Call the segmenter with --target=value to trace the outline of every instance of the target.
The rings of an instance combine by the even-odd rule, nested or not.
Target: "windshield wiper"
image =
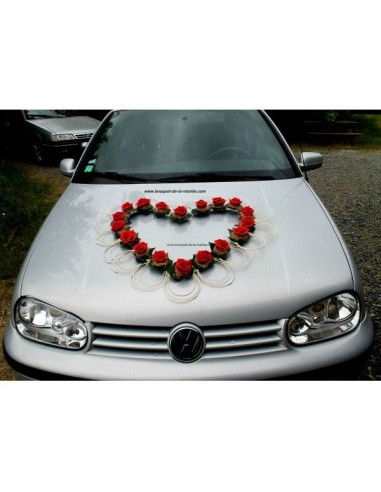
[[[227,173],[197,173],[174,175],[166,177],[157,178],[149,177],[144,178],[142,177],[126,175],[115,171],[96,171],[88,174],[88,178],[102,178],[128,184],[141,183],[165,183],[188,182],[208,182],[227,181],[225,182],[234,181],[254,181],[271,180],[275,179],[272,175],[242,175]]]
[[[271,175],[247,175],[227,173],[192,173],[181,177],[182,180],[191,181],[208,181],[206,182],[213,181],[252,181],[271,180],[276,179]]]
[[[138,177],[135,177],[123,174],[113,171],[107,171],[103,172],[99,171],[95,171],[90,174],[91,177],[96,177],[103,178],[116,181],[123,183],[148,183],[147,179],[142,178]]]

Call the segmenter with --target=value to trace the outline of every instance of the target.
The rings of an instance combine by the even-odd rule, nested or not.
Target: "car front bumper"
[[[71,140],[69,141],[55,142],[47,143],[43,143],[42,145],[45,155],[52,156],[58,156],[62,157],[66,156],[73,157],[78,157],[83,151],[85,147],[83,144],[87,144],[89,140]]]
[[[374,339],[374,332],[370,317],[367,312],[365,317],[353,332],[334,339],[302,347],[291,346],[284,338],[284,350],[278,352],[236,357],[226,357],[214,359],[200,359],[196,362],[185,364],[172,359],[162,360],[95,355],[91,355],[91,351],[70,351],[30,341],[20,335],[10,322],[4,340],[4,353],[8,362],[15,372],[17,379],[57,380],[224,380],[271,380],[275,379],[298,380],[328,380],[357,379],[371,351]]]

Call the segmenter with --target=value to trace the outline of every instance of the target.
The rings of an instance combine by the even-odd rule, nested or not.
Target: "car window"
[[[24,112],[27,120],[37,119],[44,118],[63,118],[64,114],[56,110],[25,110]]]
[[[290,159],[262,115],[257,111],[238,110],[190,111],[135,111],[115,112],[104,122],[96,136],[87,149],[74,179],[83,182],[121,177],[150,181],[198,181],[223,178],[227,180],[243,179],[283,179],[297,176]]]

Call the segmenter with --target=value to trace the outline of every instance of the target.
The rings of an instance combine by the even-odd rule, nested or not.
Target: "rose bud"
[[[133,204],[130,202],[127,202],[123,203],[121,207],[124,212],[129,212],[133,210]]]
[[[242,202],[239,198],[235,197],[234,197],[229,200],[229,205],[233,208],[239,208],[241,206]]]
[[[138,199],[136,203],[137,208],[148,208],[150,206],[151,200],[143,197],[143,198]]]
[[[249,235],[249,229],[246,227],[242,226],[238,226],[232,229],[233,233],[238,236],[246,236],[248,233]]]
[[[157,203],[156,203],[155,207],[157,211],[163,213],[168,211],[169,209],[169,208],[168,204],[162,201]]]
[[[239,225],[242,226],[252,229],[255,225],[256,224],[255,220],[253,216],[247,215],[249,216],[243,216],[240,221]]]
[[[249,216],[254,214],[254,209],[249,206],[246,206],[241,208],[240,212],[242,216],[246,216],[249,215]]]
[[[212,199],[214,207],[221,208],[219,207],[223,207],[226,201],[224,198],[220,197],[216,197],[212,198]]]
[[[165,251],[161,250],[157,250],[159,251],[155,251],[152,255],[152,259],[153,263],[157,266],[162,266],[167,264],[168,259],[168,255]]]
[[[125,226],[126,225],[124,220],[116,220],[111,223],[111,230],[114,232],[118,232],[122,230]]]
[[[179,278],[183,277],[188,276],[192,273],[193,269],[192,262],[191,264],[190,260],[179,258],[174,265],[176,276]]]
[[[243,226],[236,226],[238,227],[234,227],[230,232],[229,230],[230,237],[233,241],[237,241],[239,243],[245,242],[249,239],[250,235],[250,232],[248,228]]]
[[[113,215],[113,220],[116,221],[120,220],[125,221],[126,215],[124,212],[115,212]]]
[[[213,261],[213,257],[209,250],[201,250],[196,253],[195,257],[196,263],[200,266],[204,268],[207,268]]]
[[[195,202],[195,203],[198,210],[204,210],[208,207],[208,203],[205,200],[201,199]]]
[[[177,216],[181,218],[186,216],[187,212],[187,207],[186,207],[182,205],[179,206],[173,210],[173,213]]]
[[[214,243],[215,247],[221,252],[225,252],[229,250],[230,250],[230,245],[228,241],[222,239],[218,239],[214,241]]]
[[[148,248],[148,244],[146,242],[140,241],[142,242],[139,242],[133,246],[133,250],[136,256],[142,257],[147,255]]]
[[[120,239],[122,243],[126,245],[130,245],[138,241],[138,235],[135,231],[131,229],[132,230],[123,230],[120,234]]]
[[[230,251],[230,245],[228,241],[222,239],[218,239],[214,241],[214,245],[212,248],[212,253],[219,258],[226,259]]]

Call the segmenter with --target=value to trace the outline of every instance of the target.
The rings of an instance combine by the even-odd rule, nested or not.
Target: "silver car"
[[[306,173],[322,165],[322,155],[305,151],[298,163],[287,144],[266,113],[255,111],[113,111],[105,118],[77,164],[72,158],[61,161],[61,172],[72,177],[71,183],[41,228],[25,260],[14,291],[12,314],[4,340],[4,354],[20,379],[151,380],[341,379],[357,377],[375,338],[356,265],[332,219],[309,185]]]

